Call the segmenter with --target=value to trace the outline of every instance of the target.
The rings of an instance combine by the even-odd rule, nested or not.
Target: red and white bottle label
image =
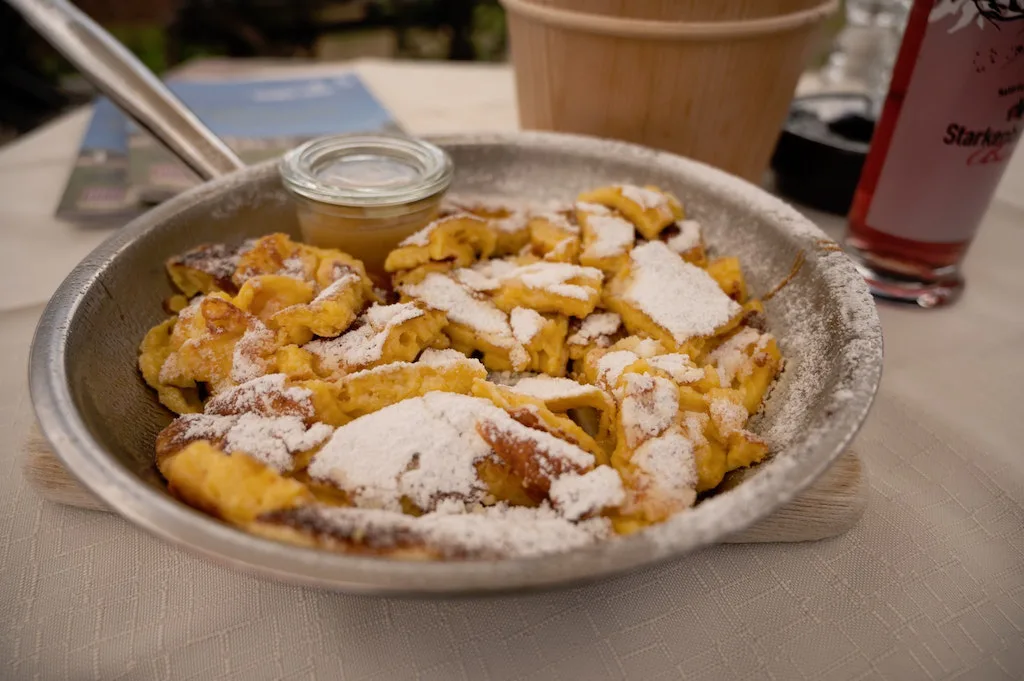
[[[1024,127],[1024,5],[1018,0],[939,0],[932,10],[906,95],[866,218],[867,225],[879,231],[907,239],[936,243],[955,243],[970,240],[987,207]]]

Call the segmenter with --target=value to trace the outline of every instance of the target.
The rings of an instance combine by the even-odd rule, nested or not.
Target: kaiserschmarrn
[[[402,242],[385,260],[389,288],[376,286],[357,257],[272,234],[236,245],[204,244],[167,261],[177,313],[151,329],[140,344],[139,370],[162,404],[178,416],[156,437],[155,460],[172,493],[194,507],[253,534],[302,546],[403,559],[489,559],[566,551],[632,533],[691,509],[731,471],[758,463],[769,454],[767,444],[747,428],[783,366],[783,357],[737,259],[713,252],[678,198],[653,186],[616,185],[583,192],[573,204],[523,207],[490,200],[451,199],[439,218]]]

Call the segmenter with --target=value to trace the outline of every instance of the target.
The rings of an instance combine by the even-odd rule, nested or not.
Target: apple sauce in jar
[[[287,153],[281,160],[279,167],[284,186],[294,198],[303,241],[319,247],[337,248],[362,260],[370,272],[381,275],[387,254],[401,241],[437,217],[441,199],[452,181],[453,164],[447,153],[433,144],[407,137],[380,135],[342,135],[312,140]]]

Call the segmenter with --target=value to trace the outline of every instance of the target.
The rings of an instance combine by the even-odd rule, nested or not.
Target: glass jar
[[[405,137],[380,135],[342,135],[312,140],[288,152],[280,161],[279,168],[284,185],[295,199],[303,240],[315,246],[336,248],[362,260],[370,272],[382,273],[386,256],[399,242],[436,218],[442,197],[449,187],[453,176],[453,164],[447,153],[440,148],[424,141]]]

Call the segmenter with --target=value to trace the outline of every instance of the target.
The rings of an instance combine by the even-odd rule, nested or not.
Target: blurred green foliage
[[[506,55],[506,17],[504,9],[498,4],[488,4],[482,3],[475,6],[473,18],[473,42],[479,59],[491,61],[504,59]]]
[[[115,25],[107,27],[111,34],[121,42],[129,49],[152,71],[159,74],[168,69],[167,58],[167,44],[165,31],[160,26]]]

